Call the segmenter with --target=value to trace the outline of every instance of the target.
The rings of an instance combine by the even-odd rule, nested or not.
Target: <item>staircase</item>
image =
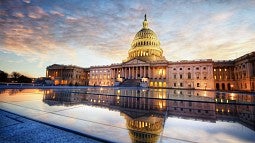
[[[118,86],[123,87],[139,87],[140,85],[140,80],[138,79],[127,79]]]

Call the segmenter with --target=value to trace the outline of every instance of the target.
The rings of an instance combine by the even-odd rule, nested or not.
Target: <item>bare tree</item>
[[[12,72],[11,77],[12,77],[14,82],[17,82],[19,77],[21,76],[21,74],[17,72]]]

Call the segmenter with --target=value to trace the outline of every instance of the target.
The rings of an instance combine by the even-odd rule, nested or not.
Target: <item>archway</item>
[[[226,84],[222,83],[222,90],[225,90],[225,85]]]
[[[219,83],[216,83],[216,90],[219,90]]]

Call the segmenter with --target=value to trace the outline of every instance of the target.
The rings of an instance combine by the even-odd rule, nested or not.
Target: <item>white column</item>
[[[121,77],[125,76],[124,75],[124,71],[122,67],[121,69]]]
[[[130,76],[131,74],[131,68],[129,66],[128,70],[129,68],[128,73],[128,78],[132,77]]]

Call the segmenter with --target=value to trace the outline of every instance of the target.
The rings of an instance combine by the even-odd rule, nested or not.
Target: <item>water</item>
[[[119,88],[106,88],[90,87],[92,88],[48,89],[5,89],[0,92],[0,109],[6,110],[14,113],[40,121],[56,125],[101,138],[115,142],[152,142],[225,142],[255,142],[255,95],[242,93],[232,93],[208,91],[187,90],[153,89]]]

